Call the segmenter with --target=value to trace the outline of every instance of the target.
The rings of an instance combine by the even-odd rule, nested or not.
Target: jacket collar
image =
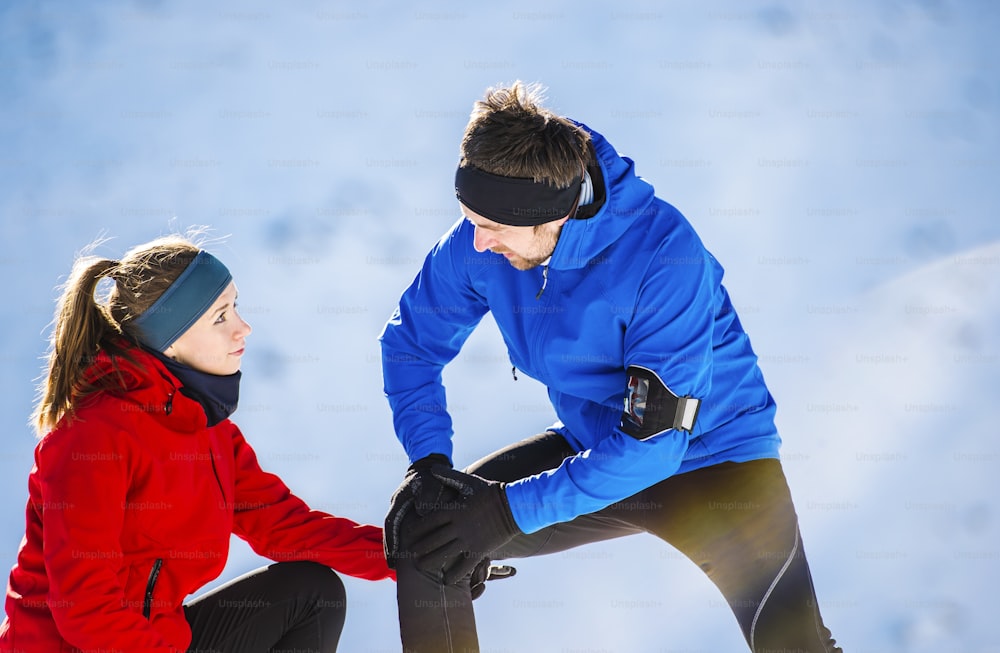
[[[228,418],[236,409],[238,403],[241,371],[228,375],[216,375],[200,371],[174,360],[154,350],[146,350],[159,360],[181,385],[180,390],[183,394],[197,401],[203,408],[207,417],[208,426],[213,426]]]
[[[193,432],[207,427],[207,418],[201,405],[196,401],[180,393],[181,383],[156,357],[137,347],[127,349],[128,357],[122,356],[111,357],[104,349],[99,352],[93,364],[85,373],[88,381],[100,384],[106,388],[100,392],[114,395],[129,405],[137,412],[145,413],[174,430],[185,432]]]

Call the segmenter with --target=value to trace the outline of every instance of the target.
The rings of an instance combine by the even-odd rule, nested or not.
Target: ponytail
[[[57,305],[48,357],[46,378],[39,388],[39,398],[31,420],[39,436],[50,430],[65,416],[72,416],[77,403],[82,397],[107,388],[115,382],[111,377],[89,382],[86,373],[101,351],[109,356],[114,367],[118,358],[129,358],[129,350],[139,344],[134,321],[157,300],[198,254],[200,247],[184,236],[174,235],[160,238],[132,249],[119,261],[90,257],[80,258],[75,262]],[[99,283],[106,278],[115,281],[106,302],[100,301],[95,296]]]
[[[53,427],[64,414],[71,411],[84,372],[93,362],[103,345],[120,332],[110,315],[107,307],[96,300],[95,295],[98,283],[114,271],[118,263],[107,259],[88,257],[79,259],[74,265],[57,305],[48,358],[46,381],[40,389],[41,395],[32,419],[38,432],[43,433]]]

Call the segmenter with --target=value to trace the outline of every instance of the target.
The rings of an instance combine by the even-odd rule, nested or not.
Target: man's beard
[[[541,257],[524,258],[516,255],[508,260],[512,267],[521,271],[526,271],[542,265],[551,255],[551,251],[548,255]]]
[[[523,271],[529,270],[539,266],[546,262],[551,256],[554,251],[561,230],[561,226],[554,230],[538,231],[539,239],[535,241],[534,246],[528,256],[523,256],[509,252],[514,255],[506,259],[511,266],[518,270]],[[496,253],[505,254],[504,250]]]

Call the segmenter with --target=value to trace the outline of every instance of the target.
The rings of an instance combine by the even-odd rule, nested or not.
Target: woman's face
[[[166,355],[196,370],[215,375],[229,375],[239,371],[245,347],[245,338],[252,330],[249,324],[240,317],[236,309],[238,290],[232,281],[219,297],[206,312],[165,351]]]

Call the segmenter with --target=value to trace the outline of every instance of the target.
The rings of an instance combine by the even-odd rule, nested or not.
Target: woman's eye
[[[215,324],[219,324],[225,322],[226,320],[226,313],[224,312],[222,313],[221,313],[217,319],[216,318]]]

